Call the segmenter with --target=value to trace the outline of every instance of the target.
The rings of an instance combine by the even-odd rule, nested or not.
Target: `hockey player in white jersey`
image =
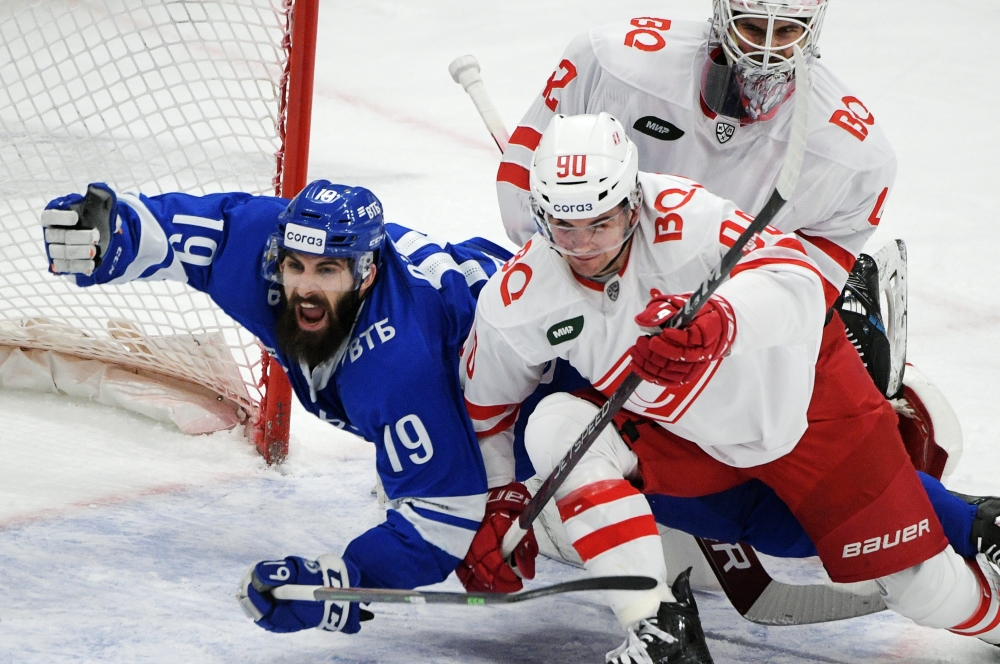
[[[510,238],[522,245],[534,231],[529,203],[528,170],[541,133],[553,115],[607,111],[620,120],[640,151],[640,171],[686,175],[746,210],[760,210],[778,174],[788,140],[795,85],[790,59],[793,44],[799,45],[810,64],[812,83],[808,145],[798,187],[771,225],[784,232],[794,233],[820,270],[828,306],[836,305],[865,242],[878,226],[896,174],[896,157],[872,111],[819,58],[818,44],[828,0],[713,0],[713,20],[702,24],[651,16],[599,27],[582,34],[569,45],[543,90],[512,134],[496,178],[503,223]],[[939,392],[919,371],[904,373],[902,389],[886,396],[898,400],[902,436],[917,468],[940,478],[948,454],[954,464],[961,452],[961,429],[945,425],[958,420]],[[847,311],[841,315],[878,386],[885,388],[886,360],[884,330],[870,323],[870,311]],[[878,303],[877,294],[848,292],[855,302]]]
[[[604,114],[555,118],[540,138],[530,171],[533,214],[539,232],[483,287],[472,332],[463,349],[463,386],[474,426],[480,434],[491,487],[512,479],[509,421],[520,403],[539,385],[545,365],[561,357],[597,389],[586,395],[555,394],[543,400],[528,421],[524,442],[537,473],[548,475],[596,413],[600,402],[633,370],[645,379],[610,427],[602,434],[554,496],[568,535],[589,572],[595,575],[633,573],[659,578],[659,588],[644,594],[609,594],[610,605],[630,635],[619,649],[608,654],[607,662],[711,662],[683,574],[670,589],[654,518],[642,493],[699,497],[757,478],[782,497],[811,538],[831,578],[841,583],[877,578],[888,607],[920,623],[1000,643],[997,573],[983,556],[968,562],[951,549],[900,440],[894,410],[873,385],[835,313],[828,324],[827,276],[798,236],[770,228],[753,241],[745,256],[688,328],[657,330],[709,273],[749,222],[747,214],[689,179],[639,172],[637,149],[619,122]]]

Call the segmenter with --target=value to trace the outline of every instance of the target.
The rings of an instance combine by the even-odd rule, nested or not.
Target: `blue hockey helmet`
[[[347,282],[324,290],[356,290],[370,273],[385,239],[385,233],[381,202],[366,188],[334,184],[326,180],[316,180],[307,185],[278,216],[279,231],[271,236],[264,256],[262,272],[266,279],[280,283],[285,283],[281,264],[288,252],[309,255],[348,259],[352,278]]]

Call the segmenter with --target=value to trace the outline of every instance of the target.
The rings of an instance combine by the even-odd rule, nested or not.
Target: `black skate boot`
[[[970,535],[970,542],[995,565],[1000,567],[1000,497],[987,496],[983,497],[967,495],[955,492],[950,492],[971,505],[976,505],[977,509]]]
[[[676,601],[661,603],[657,615],[651,618],[642,620],[630,630],[627,638],[621,647],[607,654],[605,663],[612,664],[713,664],[700,622],[697,608],[689,583],[691,567],[676,577],[671,589]]]
[[[858,257],[841,294],[834,306],[838,311],[846,329],[847,337],[859,354],[870,376],[880,392],[893,399],[899,396],[887,394],[891,376],[891,347],[882,318],[880,299],[878,266],[872,257],[862,253]]]

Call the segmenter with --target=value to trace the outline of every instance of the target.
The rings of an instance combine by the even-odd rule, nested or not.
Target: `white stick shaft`
[[[456,59],[449,67],[449,71],[456,82],[461,84],[472,100],[476,108],[502,153],[505,151],[510,137],[500,116],[487,93],[481,77],[478,63],[474,56],[468,55]]]
[[[527,531],[521,528],[516,519],[505,535],[501,547],[501,551],[502,557],[506,560],[510,559],[512,553],[527,533]]]
[[[325,586],[315,585],[304,585],[288,584],[273,588],[270,592],[275,599],[284,600],[311,601],[316,601],[314,594],[315,590],[323,588]]]

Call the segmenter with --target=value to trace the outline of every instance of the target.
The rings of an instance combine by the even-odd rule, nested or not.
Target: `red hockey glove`
[[[630,351],[633,362],[633,370],[643,379],[665,387],[673,387],[698,380],[708,368],[711,362],[724,356],[734,341],[736,330],[736,321],[731,305],[722,297],[713,295],[697,314],[691,324],[681,329],[665,328],[657,335],[651,337],[641,336]],[[641,327],[657,327],[661,325],[682,308],[689,296],[671,295],[656,295],[650,301],[645,310],[634,318]]]
[[[489,490],[485,517],[475,536],[467,554],[456,570],[457,575],[468,592],[515,592],[523,587],[522,578],[533,579],[535,572],[535,559],[539,550],[532,528],[515,549],[512,557],[517,567],[516,571],[503,559],[500,549],[505,534],[527,505],[530,495],[522,483],[513,482],[505,486]]]

